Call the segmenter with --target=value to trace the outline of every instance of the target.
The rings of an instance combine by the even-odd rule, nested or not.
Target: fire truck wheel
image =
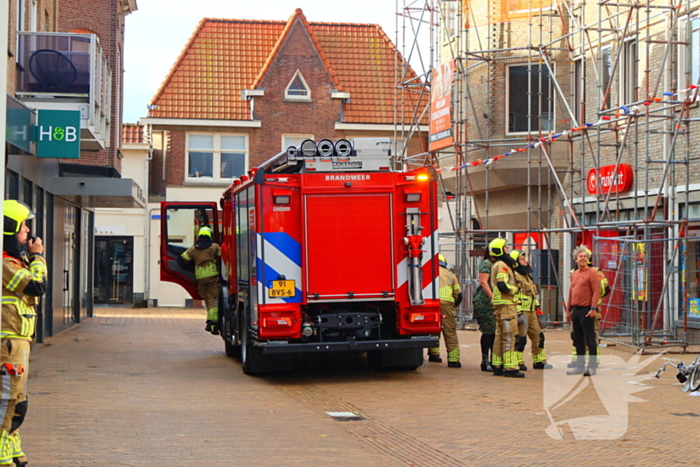
[[[227,356],[231,358],[237,358],[235,359],[241,358],[241,353],[242,345],[233,345],[231,342],[232,337],[224,336],[225,350]]]
[[[260,348],[253,346],[249,333],[247,321],[247,312],[243,309],[240,314],[241,316],[240,330],[241,342],[241,361],[243,372],[247,375],[254,375],[265,371],[264,358]]]

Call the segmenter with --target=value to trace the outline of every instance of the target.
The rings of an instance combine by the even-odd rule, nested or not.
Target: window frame
[[[585,122],[585,105],[586,99],[585,86],[582,84],[585,70],[585,56],[579,56],[573,59],[573,71],[572,94],[572,112],[578,123]]]
[[[697,84],[700,78],[700,17],[696,15],[685,15],[679,19],[677,55],[676,82],[676,91],[689,88],[691,84]],[[690,59],[690,82],[687,81],[688,61]],[[680,44],[687,41],[688,46]],[[688,23],[690,22],[690,31],[688,31]],[[688,38],[688,32],[690,32],[690,37]]]
[[[612,46],[609,44],[601,47],[600,56],[600,70],[599,68],[601,83],[599,98],[600,110],[604,108],[607,110],[611,108],[613,87],[610,85],[610,92],[606,98],[605,94],[608,86],[609,86],[612,79]],[[606,66],[606,59],[605,61],[606,52],[609,59]]]
[[[299,145],[305,140],[310,139],[315,141],[313,134],[288,133],[286,133],[281,135],[281,151],[286,151],[289,146],[293,145],[286,140],[289,138],[300,139],[299,144],[294,145],[297,149]]]
[[[636,36],[631,36],[624,39],[621,46],[619,94],[619,106],[623,105],[627,106],[638,101],[637,90],[638,79],[639,73],[637,60],[638,46],[638,41]]]
[[[249,169],[249,135],[245,133],[216,133],[195,131],[186,133],[184,161],[184,181],[191,184],[228,184],[237,177],[226,178],[221,176],[221,153],[243,153],[244,157],[244,167],[242,175],[246,174]],[[194,177],[190,176],[189,164],[191,151],[198,152],[212,152],[212,177]],[[245,150],[225,150],[221,148],[221,139],[226,136],[243,137],[245,145]],[[213,136],[213,149],[207,149],[191,148],[190,141],[191,136]]]
[[[301,101],[308,102],[312,100],[312,94],[311,89],[300,70],[298,68],[285,88],[284,100]],[[306,89],[307,95],[303,96],[299,95],[289,94],[289,91],[291,86],[297,78],[298,76]]]
[[[533,119],[533,123],[537,123],[536,128],[527,130],[515,131],[511,131],[510,108],[510,99],[511,69],[518,67],[528,67],[528,63],[514,63],[506,65],[506,81],[505,86],[506,90],[505,121],[505,135],[522,135],[536,133],[540,133],[539,124],[543,121],[551,121],[551,128],[542,128],[542,133],[547,133],[556,130],[556,97],[552,94],[553,90],[550,86],[547,93],[552,95],[552,105],[551,111],[547,107],[547,111],[542,113]],[[539,67],[549,73],[549,69],[544,63],[530,65],[534,68]],[[525,92],[526,100],[529,93]],[[556,74],[556,68],[552,69]],[[538,85],[535,81],[532,85]],[[544,100],[548,97],[543,96]],[[545,117],[546,113],[550,116]]]

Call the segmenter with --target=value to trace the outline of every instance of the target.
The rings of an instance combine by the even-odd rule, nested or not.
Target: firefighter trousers
[[[530,340],[532,357],[533,364],[547,361],[546,360],[546,353],[544,346],[545,337],[540,324],[536,311],[526,311],[522,313],[522,319],[518,325],[518,335],[525,336]],[[519,363],[524,363],[524,353],[520,351],[518,355]]]
[[[513,303],[508,305],[496,305],[494,308],[494,314],[496,318],[496,330],[491,363],[494,368],[502,368],[507,371],[518,370],[518,357],[516,351],[516,339],[518,331],[516,306]]]
[[[3,339],[0,346],[0,377],[1,381],[0,416],[2,421],[0,427],[0,466],[15,466],[14,459],[21,463],[28,461],[22,450],[19,429],[23,422],[27,411],[27,398],[26,387],[30,347],[30,341],[21,339]]]
[[[460,352],[458,339],[457,335],[456,308],[453,303],[445,301],[441,301],[442,328],[442,332],[447,352],[448,362],[460,362]],[[428,352],[431,355],[439,355],[439,347],[435,348],[430,348]]]
[[[201,297],[205,302],[207,310],[207,321],[211,321],[218,322],[219,317],[218,310],[218,299],[221,287],[218,276],[209,277],[198,280],[198,290]]]

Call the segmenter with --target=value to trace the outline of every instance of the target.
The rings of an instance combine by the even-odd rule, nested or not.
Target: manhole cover
[[[696,413],[673,413],[671,414],[677,416],[694,417],[700,417],[700,414]]]
[[[325,412],[336,421],[352,421],[363,420],[363,417],[355,413],[351,412]]]

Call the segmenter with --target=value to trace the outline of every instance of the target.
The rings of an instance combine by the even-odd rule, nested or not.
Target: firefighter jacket
[[[44,257],[39,254],[32,254],[28,263],[3,253],[2,317],[2,328],[1,332],[2,338],[33,340],[36,326],[36,312],[34,307],[38,302],[38,297],[44,294],[48,283],[47,276],[48,271]]]
[[[221,247],[216,243],[211,243],[211,245],[203,249],[197,248],[195,244],[181,255],[185,261],[189,261],[193,260],[195,265],[195,277],[199,282],[199,280],[218,276],[219,273],[217,265],[218,258],[221,257]]]
[[[538,288],[530,274],[521,274],[515,271],[515,279],[519,289],[518,293],[514,296],[517,303],[517,309],[518,313],[527,312],[531,312],[540,307],[540,304],[537,296],[539,292]]]
[[[444,267],[440,267],[440,275],[439,279],[440,283],[440,300],[454,304],[462,292],[460,285],[456,276],[451,271]]]
[[[493,264],[491,272],[490,283],[493,295],[492,304],[496,307],[500,305],[512,305],[516,304],[515,296],[518,292],[518,288],[515,281],[514,270],[504,262],[499,260]],[[504,293],[498,288],[497,283],[500,282],[504,282],[511,293]]]

